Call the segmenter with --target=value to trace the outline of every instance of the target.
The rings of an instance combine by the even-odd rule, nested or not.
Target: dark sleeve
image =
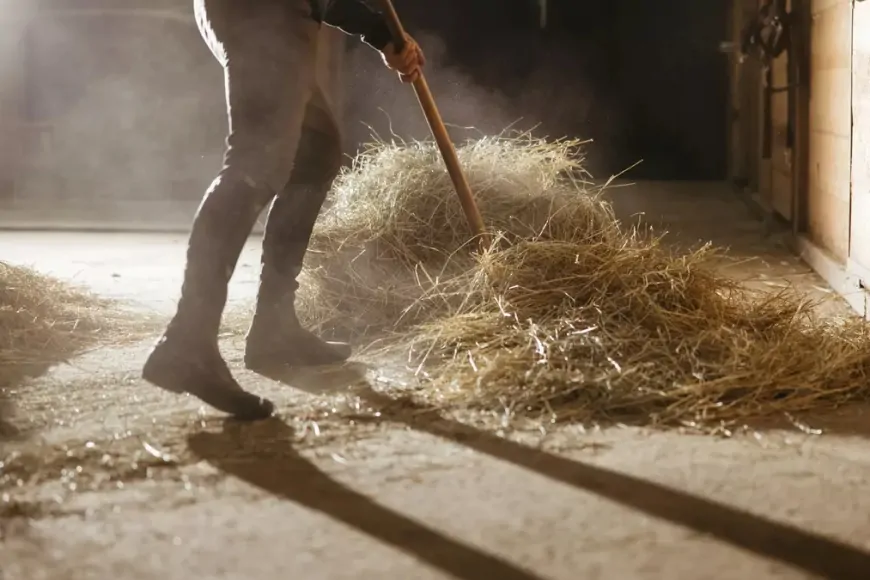
[[[362,41],[379,50],[383,49],[391,40],[391,34],[385,20],[381,14],[373,9],[363,0],[326,0],[326,7],[323,14],[323,23],[341,30],[347,34],[361,37]]]

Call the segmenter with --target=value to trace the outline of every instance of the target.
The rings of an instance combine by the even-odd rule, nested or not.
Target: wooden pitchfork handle
[[[472,232],[478,237],[482,245],[488,245],[484,222],[475,201],[470,187],[463,172],[456,152],[425,78],[421,73],[413,83],[413,87],[432,134],[437,144]],[[405,31],[391,0],[379,0],[384,10],[384,15],[393,39],[393,45],[396,51],[401,51],[405,44]]]

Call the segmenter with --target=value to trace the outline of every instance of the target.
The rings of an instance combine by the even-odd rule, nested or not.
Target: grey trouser
[[[245,242],[259,214],[271,202],[263,245],[263,273],[259,300],[275,300],[286,290],[293,292],[313,227],[329,188],[341,165],[340,129],[314,77],[320,25],[311,17],[310,0],[193,0],[199,30],[224,71],[229,126],[223,166],[203,198],[192,227],[183,288],[174,325],[209,338],[216,336],[226,299],[227,286]]]

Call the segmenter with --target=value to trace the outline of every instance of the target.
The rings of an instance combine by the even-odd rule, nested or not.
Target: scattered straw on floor
[[[376,144],[357,159],[355,165],[337,180],[331,207],[320,220],[313,239],[301,303],[307,321],[328,335],[371,339],[398,332],[411,340],[411,361],[419,365],[417,398],[444,408],[470,408],[556,420],[638,420],[662,424],[706,424],[808,409],[820,405],[867,398],[870,366],[870,336],[863,322],[818,319],[808,303],[790,290],[776,294],[752,292],[706,268],[712,248],[676,255],[649,232],[618,224],[608,204],[586,188],[577,141],[548,142],[525,137],[475,140],[458,151],[486,222],[499,237],[491,249],[476,256],[463,215],[434,143]]]
[[[70,357],[109,338],[116,338],[119,331],[127,326],[125,318],[108,309],[109,303],[53,278],[39,274],[33,270],[0,262],[0,386],[6,385],[31,372],[66,360]]]

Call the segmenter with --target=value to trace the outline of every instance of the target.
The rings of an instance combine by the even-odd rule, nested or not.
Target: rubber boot
[[[304,257],[316,219],[330,186],[323,185],[316,187],[305,187],[291,195],[285,194],[274,199],[267,221],[264,237],[259,291],[254,316],[246,338],[245,365],[249,370],[264,371],[285,367],[306,367],[338,364],[347,360],[351,354],[351,346],[345,343],[327,342],[300,326],[295,307],[295,298]]]
[[[256,190],[244,183],[229,183],[219,177],[204,198],[194,220],[187,253],[187,263],[177,312],[150,354],[144,366],[142,376],[147,382],[174,393],[189,393],[214,408],[243,420],[255,420],[269,417],[275,408],[270,401],[247,392],[237,383],[220,354],[217,339],[222,315],[227,299],[228,284],[246,240],[258,215],[271,196]]]

